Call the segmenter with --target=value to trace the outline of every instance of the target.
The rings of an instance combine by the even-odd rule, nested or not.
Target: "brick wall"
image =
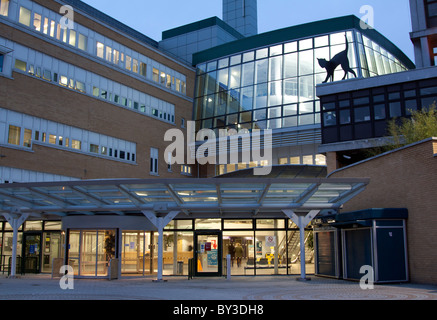
[[[346,212],[371,208],[407,208],[409,212],[407,224],[407,233],[410,281],[417,283],[437,284],[437,159],[434,155],[437,151],[437,138],[432,138],[342,169],[333,172],[329,177],[334,178],[352,177],[371,178],[367,189],[345,205],[342,212]]]

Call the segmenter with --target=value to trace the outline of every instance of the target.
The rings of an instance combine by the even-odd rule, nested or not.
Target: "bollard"
[[[231,278],[231,256],[229,253],[227,256],[227,280],[230,280]]]

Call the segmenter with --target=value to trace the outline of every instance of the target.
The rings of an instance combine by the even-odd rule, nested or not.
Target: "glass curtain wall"
[[[338,33],[308,38],[258,49],[198,65],[195,97],[194,115],[197,131],[203,128],[215,129],[219,137],[219,129],[233,129],[244,132],[248,132],[254,129],[274,129],[298,127],[320,123],[320,103],[315,94],[315,86],[325,80],[326,70],[319,65],[318,59],[330,60],[337,54],[345,50],[345,34],[349,45],[348,57],[351,67],[358,76],[368,77],[407,70],[392,54],[357,31],[346,31]],[[344,73],[339,66],[335,73],[335,80],[342,80]],[[348,78],[353,77],[349,72]]]

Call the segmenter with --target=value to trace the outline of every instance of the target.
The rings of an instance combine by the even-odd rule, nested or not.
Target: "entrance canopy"
[[[174,211],[179,211],[179,218],[206,217],[220,217],[283,216],[282,210],[306,211],[315,210],[337,210],[346,202],[365,189],[369,179],[332,179],[304,178],[300,179],[244,178],[209,178],[205,179],[188,178],[184,179],[136,179],[92,180],[34,183],[0,184],[0,215],[8,213],[20,213],[39,218],[61,217],[72,215],[141,215],[143,211],[152,211],[158,215]]]

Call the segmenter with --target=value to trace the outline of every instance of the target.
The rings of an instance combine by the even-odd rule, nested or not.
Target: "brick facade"
[[[360,194],[345,205],[341,212],[346,212],[371,208],[407,208],[409,213],[407,225],[408,258],[410,278],[411,282],[420,283],[437,284],[437,252],[436,248],[437,240],[437,216],[434,209],[437,205],[436,189],[437,183],[437,138],[431,138],[341,169],[332,172],[328,177],[335,178],[342,178],[351,177],[370,178],[370,182],[365,191]]]

